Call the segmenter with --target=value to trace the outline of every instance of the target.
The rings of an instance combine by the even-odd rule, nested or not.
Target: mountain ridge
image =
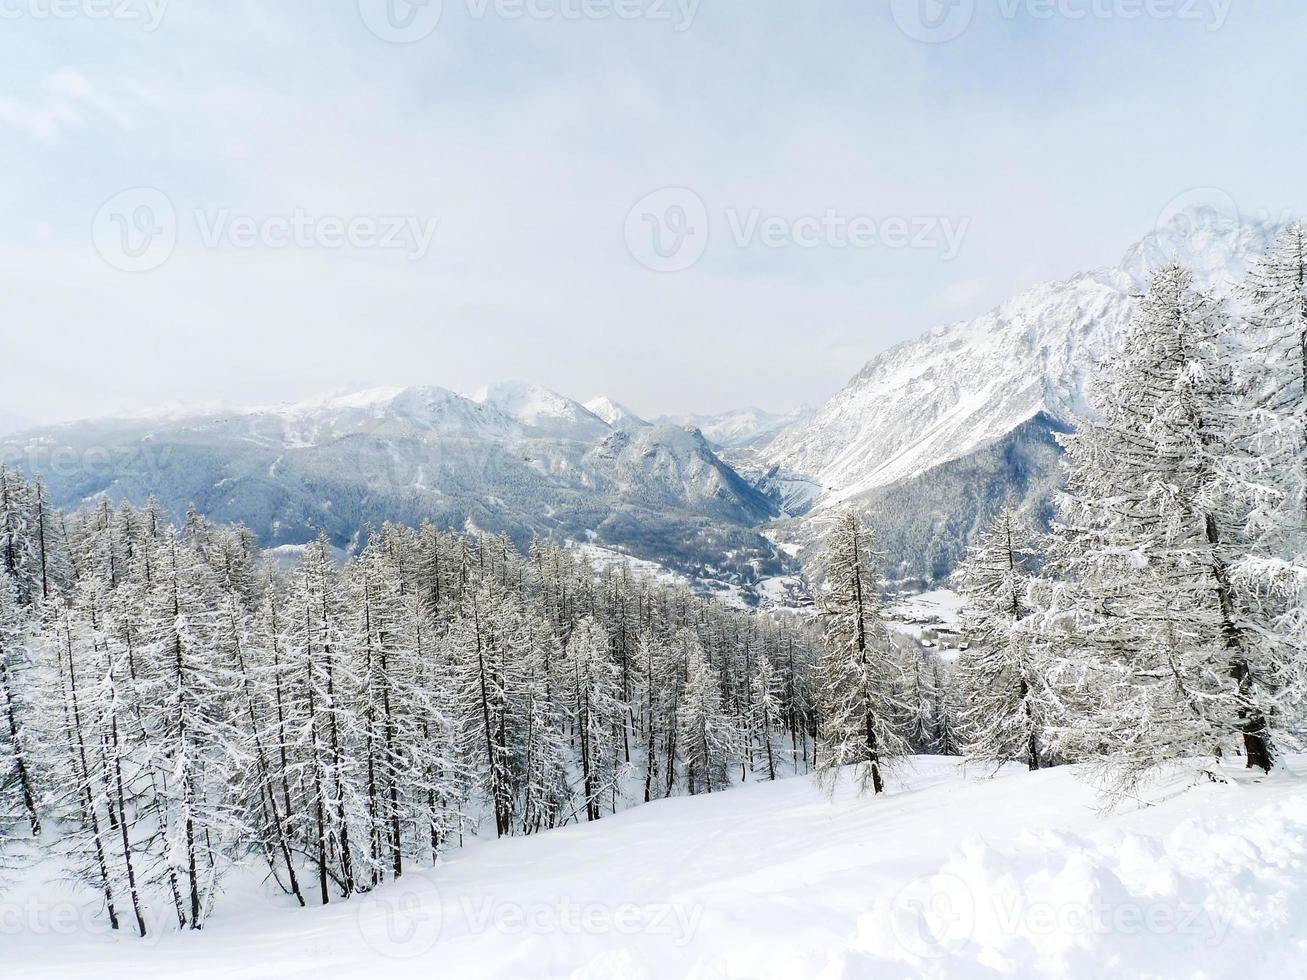
[[[807,506],[818,510],[855,501],[866,493],[911,478],[995,441],[1043,412],[1065,424],[1090,415],[1086,391],[1096,365],[1119,344],[1134,307],[1153,270],[1176,259],[1193,268],[1197,282],[1223,292],[1241,273],[1249,256],[1268,247],[1284,221],[1246,221],[1205,209],[1184,211],[1131,246],[1118,264],[1032,286],[976,317],[955,321],[893,346],[869,360],[839,392],[807,418],[787,426],[738,464],[756,473],[779,473],[814,484]]]

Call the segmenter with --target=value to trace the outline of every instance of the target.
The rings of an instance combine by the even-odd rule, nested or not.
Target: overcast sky
[[[0,313],[6,358],[0,412],[47,421],[171,403],[284,401],[351,386],[427,383],[466,391],[495,379],[530,378],[582,399],[604,392],[645,414],[820,402],[886,346],[952,319],[975,315],[1024,286],[1114,261],[1190,188],[1215,188],[1247,212],[1304,208],[1307,5],[1294,0],[924,0],[446,0],[417,7],[388,0],[0,0]]]

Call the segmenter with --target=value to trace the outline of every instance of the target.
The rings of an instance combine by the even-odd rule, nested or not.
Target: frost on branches
[[[884,791],[883,768],[907,752],[906,740],[893,723],[896,716],[910,712],[897,695],[902,679],[881,614],[880,557],[875,550],[872,533],[852,510],[840,515],[828,536],[819,569],[820,604],[825,630],[825,655],[820,663],[818,778],[832,790],[843,767],[852,765],[861,790]]]
[[[1005,508],[980,535],[955,575],[956,587],[966,601],[963,624],[970,646],[958,657],[957,676],[967,705],[959,718],[967,757],[996,764],[1021,760],[1033,771],[1045,763],[1045,730],[1053,696],[1048,687],[1044,662],[1047,652],[1039,636],[1028,627],[1032,607],[1031,584],[1041,565],[1034,534],[1012,511]]]
[[[1126,793],[1158,766],[1174,760],[1242,754],[1251,768],[1271,769],[1271,721],[1276,711],[1275,685],[1286,653],[1231,570],[1249,552],[1249,493],[1230,461],[1238,459],[1245,434],[1238,423],[1243,396],[1230,365],[1230,320],[1221,305],[1192,287],[1188,272],[1174,265],[1157,273],[1133,320],[1122,351],[1105,364],[1094,392],[1100,419],[1067,439],[1068,491],[1061,510],[1058,561],[1074,603],[1058,669],[1077,697],[1059,741],[1068,755],[1103,759],[1112,787]]]

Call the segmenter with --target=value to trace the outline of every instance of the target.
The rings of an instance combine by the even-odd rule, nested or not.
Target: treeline
[[[183,928],[201,928],[231,867],[252,857],[300,904],[326,904],[400,876],[414,863],[429,865],[471,833],[530,834],[672,794],[715,792],[737,780],[808,771],[819,755],[819,638],[804,619],[737,611],[617,566],[599,572],[570,550],[539,540],[523,556],[504,538],[387,525],[367,533],[361,552],[341,565],[323,538],[306,546],[296,565],[283,571],[263,559],[248,529],[209,523],[193,511],[174,529],[156,504],[112,506],[103,499],[69,516],[47,507],[41,486],[0,470],[0,861],[57,849],[79,882],[99,897],[111,925],[144,933],[162,916]],[[938,715],[939,673],[908,645],[899,652],[919,661],[902,701]],[[932,746],[935,732],[920,724],[919,748]]]

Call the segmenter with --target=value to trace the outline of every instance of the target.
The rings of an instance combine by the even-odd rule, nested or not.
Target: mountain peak
[[[1118,346],[1136,301],[1155,271],[1176,260],[1193,269],[1198,284],[1224,290],[1242,277],[1252,258],[1268,248],[1288,220],[1243,217],[1204,201],[1194,201],[1165,214],[1155,229],[1128,248],[1120,264],[1033,286],[973,319],[955,322],[886,350],[869,361],[849,383],[809,419],[786,427],[760,452],[765,462],[788,473],[802,475],[823,488],[817,507],[839,503],[918,474],[999,439],[1041,411],[1066,422],[1088,413],[1086,388],[1102,358]]]
[[[585,408],[614,428],[648,427],[650,423],[625,406],[606,396],[598,396],[584,403]]]
[[[472,401],[494,407],[540,435],[555,438],[569,438],[590,442],[602,437],[609,429],[609,423],[578,402],[536,383],[520,381],[505,381],[479,388],[470,397]]]

